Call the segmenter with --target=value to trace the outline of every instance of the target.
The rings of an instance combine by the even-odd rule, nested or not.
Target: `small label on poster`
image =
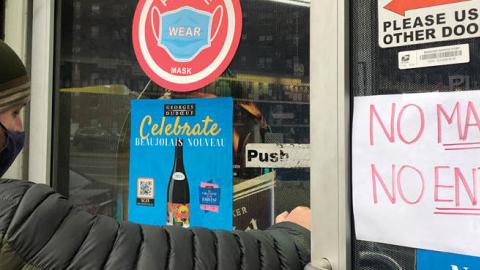
[[[399,69],[410,69],[426,67],[448,65],[464,63],[470,62],[469,45],[467,44],[463,44],[461,45],[445,46],[425,49],[408,51],[399,52],[398,57]]]
[[[219,209],[221,190],[218,185],[215,184],[202,182],[200,185],[199,193],[200,195],[200,208],[203,210],[218,213]]]
[[[137,181],[137,199],[136,201],[137,205],[150,206],[154,206],[154,179],[152,178],[138,178]]]

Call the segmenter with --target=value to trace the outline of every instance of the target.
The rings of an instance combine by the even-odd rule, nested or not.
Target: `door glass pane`
[[[0,39],[3,40],[4,40],[5,36],[5,25],[4,27],[5,21],[5,2],[4,0],[0,0]]]
[[[121,220],[127,217],[129,143],[130,137],[129,123],[130,103],[132,99],[182,98],[218,96],[231,96],[235,99],[234,118],[234,176],[235,192],[238,196],[242,191],[239,185],[264,175],[271,184],[261,192],[252,192],[248,201],[236,198],[234,205],[235,224],[237,229],[264,228],[270,225],[275,214],[299,205],[309,205],[309,168],[277,169],[265,168],[259,169],[245,168],[245,146],[249,143],[280,143],[309,144],[309,6],[295,1],[281,1],[251,0],[241,1],[243,12],[243,32],[238,50],[229,68],[213,83],[199,90],[184,94],[171,92],[150,82],[137,63],[131,42],[131,24],[137,0],[66,0],[58,2],[57,30],[56,87],[55,105],[54,182],[57,189],[91,212],[105,214]]]
[[[350,26],[351,32],[351,96],[386,95],[408,93],[436,92],[474,90],[479,90],[478,85],[480,81],[478,55],[472,52],[478,51],[479,41],[475,39],[469,39],[413,45],[382,49],[379,46],[377,1],[369,0],[350,1],[351,15],[351,22]],[[353,244],[353,269],[395,269],[415,270],[415,249],[411,248],[354,240]],[[456,44],[468,44],[470,49],[470,63],[400,70],[398,60],[398,52],[443,46],[454,45]]]

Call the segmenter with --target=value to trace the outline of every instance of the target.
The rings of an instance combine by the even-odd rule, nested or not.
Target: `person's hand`
[[[276,223],[284,222],[286,221],[295,223],[309,230],[311,230],[311,223],[312,225],[311,216],[311,212],[310,208],[306,207],[299,206],[294,209],[290,212],[286,211],[278,215],[275,220]]]

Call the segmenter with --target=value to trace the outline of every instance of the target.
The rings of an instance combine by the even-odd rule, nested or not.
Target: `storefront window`
[[[120,220],[127,219],[130,100],[137,99],[208,97],[233,97],[235,102],[234,115],[234,191],[234,223],[237,229],[264,228],[271,224],[274,215],[299,205],[309,206],[309,168],[245,168],[245,146],[249,143],[272,143],[309,144],[309,133],[309,7],[296,5],[296,1],[279,1],[255,0],[241,1],[243,12],[243,32],[238,50],[228,69],[213,83],[199,90],[184,94],[171,92],[156,85],[144,74],[137,63],[132,46],[131,35],[132,22],[137,0],[109,0],[58,1],[56,55],[56,77],[54,140],[54,184],[56,189],[92,213],[106,214]],[[264,183],[262,188],[247,193],[252,183],[257,183],[260,178]],[[250,200],[244,200],[246,193],[250,196]]]
[[[5,2],[6,1],[2,0],[0,2],[0,39],[3,40],[4,40],[5,36],[5,25],[4,27],[5,21]]]

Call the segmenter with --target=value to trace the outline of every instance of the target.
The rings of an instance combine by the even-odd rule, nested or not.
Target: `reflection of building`
[[[120,1],[108,0],[102,1],[86,0],[62,1],[62,19],[61,68],[61,87],[78,87],[96,85],[122,84],[135,91],[140,91],[146,84],[148,80],[138,66],[131,44],[131,22],[137,1]]]
[[[236,56],[232,62],[231,69],[238,70],[238,72],[275,74],[282,76],[295,76],[299,78],[309,78],[309,8],[303,8],[296,6],[281,4],[272,5],[272,3],[267,1],[242,1],[243,19],[243,27],[242,38]]]
[[[243,29],[242,38],[237,53],[224,77],[202,90],[220,96],[232,96],[238,99],[245,99],[263,102],[261,108],[267,118],[277,118],[268,120],[279,128],[286,124],[291,126],[280,131],[290,133],[297,137],[298,127],[308,130],[309,74],[309,8],[295,6],[264,1],[242,1],[243,21]],[[91,0],[62,1],[62,27],[60,86],[65,88],[115,84],[125,85],[133,91],[140,91],[147,84],[148,79],[138,66],[131,43],[131,25],[137,1]],[[98,110],[98,101],[87,104],[71,104],[76,108],[80,106],[86,113],[86,106],[93,111],[88,117],[93,123],[80,123],[81,126],[96,124],[99,120],[94,112]],[[284,105],[274,106],[270,103],[281,103]],[[308,132],[303,132],[305,137],[308,141]]]
[[[137,1],[121,1],[107,0],[103,1],[87,0],[74,0],[72,1],[62,1],[62,18],[61,69],[62,87],[77,87],[102,84],[123,84],[135,91],[140,91],[146,84],[148,80],[138,65],[131,44],[131,26],[133,15]],[[242,1],[243,19],[243,29],[242,38],[236,55],[229,69],[235,73],[263,74],[279,76],[296,77],[308,83],[309,69],[309,9],[285,4],[273,4],[267,1]]]
[[[68,194],[79,203],[87,206],[101,204],[101,208],[92,211],[114,215],[120,220],[127,201],[129,146],[129,95],[107,93],[107,86],[124,88],[138,93],[146,86],[149,80],[137,63],[131,40],[131,27],[137,0],[70,0],[61,2],[61,18],[58,25],[60,36],[56,44],[60,53],[56,80],[59,91],[58,127],[57,134],[59,146],[54,152],[58,153],[59,164],[54,168],[59,188],[64,194]],[[188,93],[166,93],[164,89],[152,83],[144,93],[143,98],[179,98],[217,96],[233,96],[236,101],[234,121],[239,143],[235,158],[236,182],[258,177],[270,171],[266,169],[244,168],[242,162],[243,150],[246,143],[309,143],[309,8],[288,5],[270,1],[251,0],[242,2],[243,18],[243,33],[238,50],[230,66],[221,78],[199,91]],[[292,187],[281,182],[309,182],[308,170],[284,169],[276,174],[277,185],[275,189],[280,195],[282,190],[291,192]],[[280,206],[280,201],[286,202],[279,211],[292,207],[308,197],[308,188],[297,188],[302,196],[295,197],[295,202],[286,199],[275,202],[275,207]],[[110,146],[112,140],[119,140],[118,148]],[[107,194],[108,200],[101,200],[102,194]],[[79,182],[83,184],[80,188],[76,188]]]
[[[106,129],[110,132],[119,133],[129,111],[130,101],[132,98],[130,90],[125,85],[103,85],[99,86],[61,89],[62,97],[69,98],[71,103],[70,110],[70,120],[71,126],[77,127],[71,130],[71,134],[75,133],[76,129],[91,126]]]

